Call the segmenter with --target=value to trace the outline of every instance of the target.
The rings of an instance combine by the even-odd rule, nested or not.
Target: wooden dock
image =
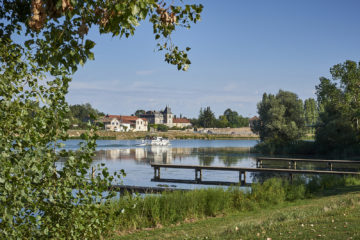
[[[311,159],[291,158],[280,158],[262,157],[257,157],[256,160],[256,166],[260,168],[264,167],[263,166],[263,162],[266,161],[281,161],[288,162],[289,168],[296,169],[297,165],[296,163],[298,162],[309,163],[324,163],[328,166],[330,171],[334,170],[333,169],[334,164],[346,164],[353,165],[360,164],[360,161],[344,160],[335,160],[315,159]]]
[[[154,177],[152,181],[164,182],[168,182],[175,181],[173,182],[185,181],[192,181],[190,180],[166,179],[161,179],[160,174],[160,169],[163,168],[187,169],[191,169],[195,170],[195,179],[191,182],[194,183],[203,184],[202,177],[202,171],[205,170],[228,171],[232,171],[239,172],[239,183],[242,185],[246,185],[246,172],[258,172],[275,173],[279,173],[288,174],[292,181],[293,174],[310,174],[314,175],[315,174],[320,175],[318,174],[339,175],[360,175],[360,172],[338,171],[309,170],[288,169],[268,168],[256,168],[234,167],[224,167],[212,166],[190,165],[185,165],[163,164],[156,164],[154,163],[150,166],[154,168]],[[190,182],[183,182],[188,183]],[[219,185],[221,184],[214,184]],[[218,183],[222,182],[217,182]]]

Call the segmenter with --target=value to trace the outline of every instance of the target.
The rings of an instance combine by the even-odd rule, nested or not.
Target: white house
[[[148,129],[148,122],[147,120],[143,118],[139,118],[135,116],[131,116],[111,115],[107,115],[103,118],[102,122],[104,123],[105,130],[123,132],[135,131],[133,132],[140,131],[147,131]]]

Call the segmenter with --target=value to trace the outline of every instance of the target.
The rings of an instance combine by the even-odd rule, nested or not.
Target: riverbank
[[[211,140],[222,139],[258,139],[258,136],[251,132],[250,128],[242,128],[242,131],[231,131],[231,129],[227,129],[223,132],[218,132],[213,129],[211,130],[215,132],[208,133],[207,131],[201,132],[186,131],[176,130],[170,130],[166,132],[118,132],[106,131],[102,130],[97,132],[99,139],[120,140],[126,140],[143,139],[149,135],[160,136],[165,137],[171,139],[207,139]],[[84,132],[85,134],[85,130],[68,130],[69,137],[72,139],[79,139]]]
[[[166,192],[160,195],[150,195],[145,197],[128,195],[109,203],[104,210],[109,219],[108,221],[112,227],[112,233],[108,238],[131,239],[143,239],[152,236],[158,239],[164,239],[158,234],[166,233],[175,228],[180,230],[185,228],[190,221],[195,225],[208,224],[218,217],[224,221],[235,216],[240,222],[244,217],[251,218],[258,213],[265,222],[262,226],[272,228],[272,223],[268,226],[266,221],[271,214],[270,209],[279,209],[292,206],[300,206],[306,204],[312,204],[320,197],[324,197],[324,192],[328,194],[340,193],[340,188],[347,189],[342,191],[344,192],[356,189],[360,191],[360,179],[355,177],[324,176],[312,178],[307,182],[300,177],[291,184],[286,179],[275,178],[269,179],[261,184],[253,184],[250,191],[236,187],[227,189],[219,188],[202,189],[185,192],[180,191],[174,192]],[[205,237],[222,239],[227,237],[228,232],[214,232],[214,236],[208,235],[208,230],[200,233]],[[292,220],[302,217],[301,213],[295,211],[288,213],[293,216]],[[236,233],[229,232],[231,240],[241,227],[243,234],[248,232],[239,225]],[[185,240],[187,235],[169,235],[169,239],[180,237]],[[356,203],[360,205],[360,194],[359,192]],[[309,209],[309,216],[313,217],[313,211]],[[195,233],[202,229],[194,229]],[[229,226],[223,226],[226,230]],[[321,202],[325,203],[324,198]]]
[[[337,188],[333,190],[324,192],[323,195],[312,199],[301,200],[294,202],[288,202],[275,206],[264,209],[256,210],[249,212],[236,213],[209,218],[195,222],[191,219],[180,225],[175,225],[164,227],[160,225],[156,228],[151,228],[140,231],[126,233],[113,237],[112,239],[191,239],[301,239],[360,239],[360,233],[358,230],[360,215],[360,186],[350,187]]]

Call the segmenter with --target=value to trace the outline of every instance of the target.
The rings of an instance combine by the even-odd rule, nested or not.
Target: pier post
[[[245,185],[246,183],[246,171],[240,171],[239,174],[239,182],[241,186]]]
[[[202,180],[202,170],[197,168],[195,168],[195,181],[197,182],[201,182]]]
[[[328,162],[328,166],[329,166],[331,172],[333,169],[333,167],[331,162]]]
[[[160,167],[154,167],[154,179],[160,179]]]

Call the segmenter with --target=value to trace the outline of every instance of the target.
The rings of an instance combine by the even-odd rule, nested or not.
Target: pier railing
[[[247,172],[256,172],[277,173],[281,173],[289,175],[290,180],[292,180],[294,174],[319,174],[342,175],[360,175],[360,172],[343,171],[321,170],[308,170],[290,169],[268,168],[257,168],[235,167],[228,167],[212,166],[190,165],[159,164],[154,163],[150,166],[154,168],[154,177],[151,181],[162,182],[167,182],[190,183],[222,185],[228,185],[231,183],[225,182],[214,181],[208,182],[204,182],[202,178],[202,170],[232,171],[239,172],[239,183],[242,185],[246,185],[246,176]],[[187,169],[191,169],[195,171],[195,180],[168,179],[162,179],[160,175],[160,169],[162,168]],[[235,182],[231,184],[236,184]]]

